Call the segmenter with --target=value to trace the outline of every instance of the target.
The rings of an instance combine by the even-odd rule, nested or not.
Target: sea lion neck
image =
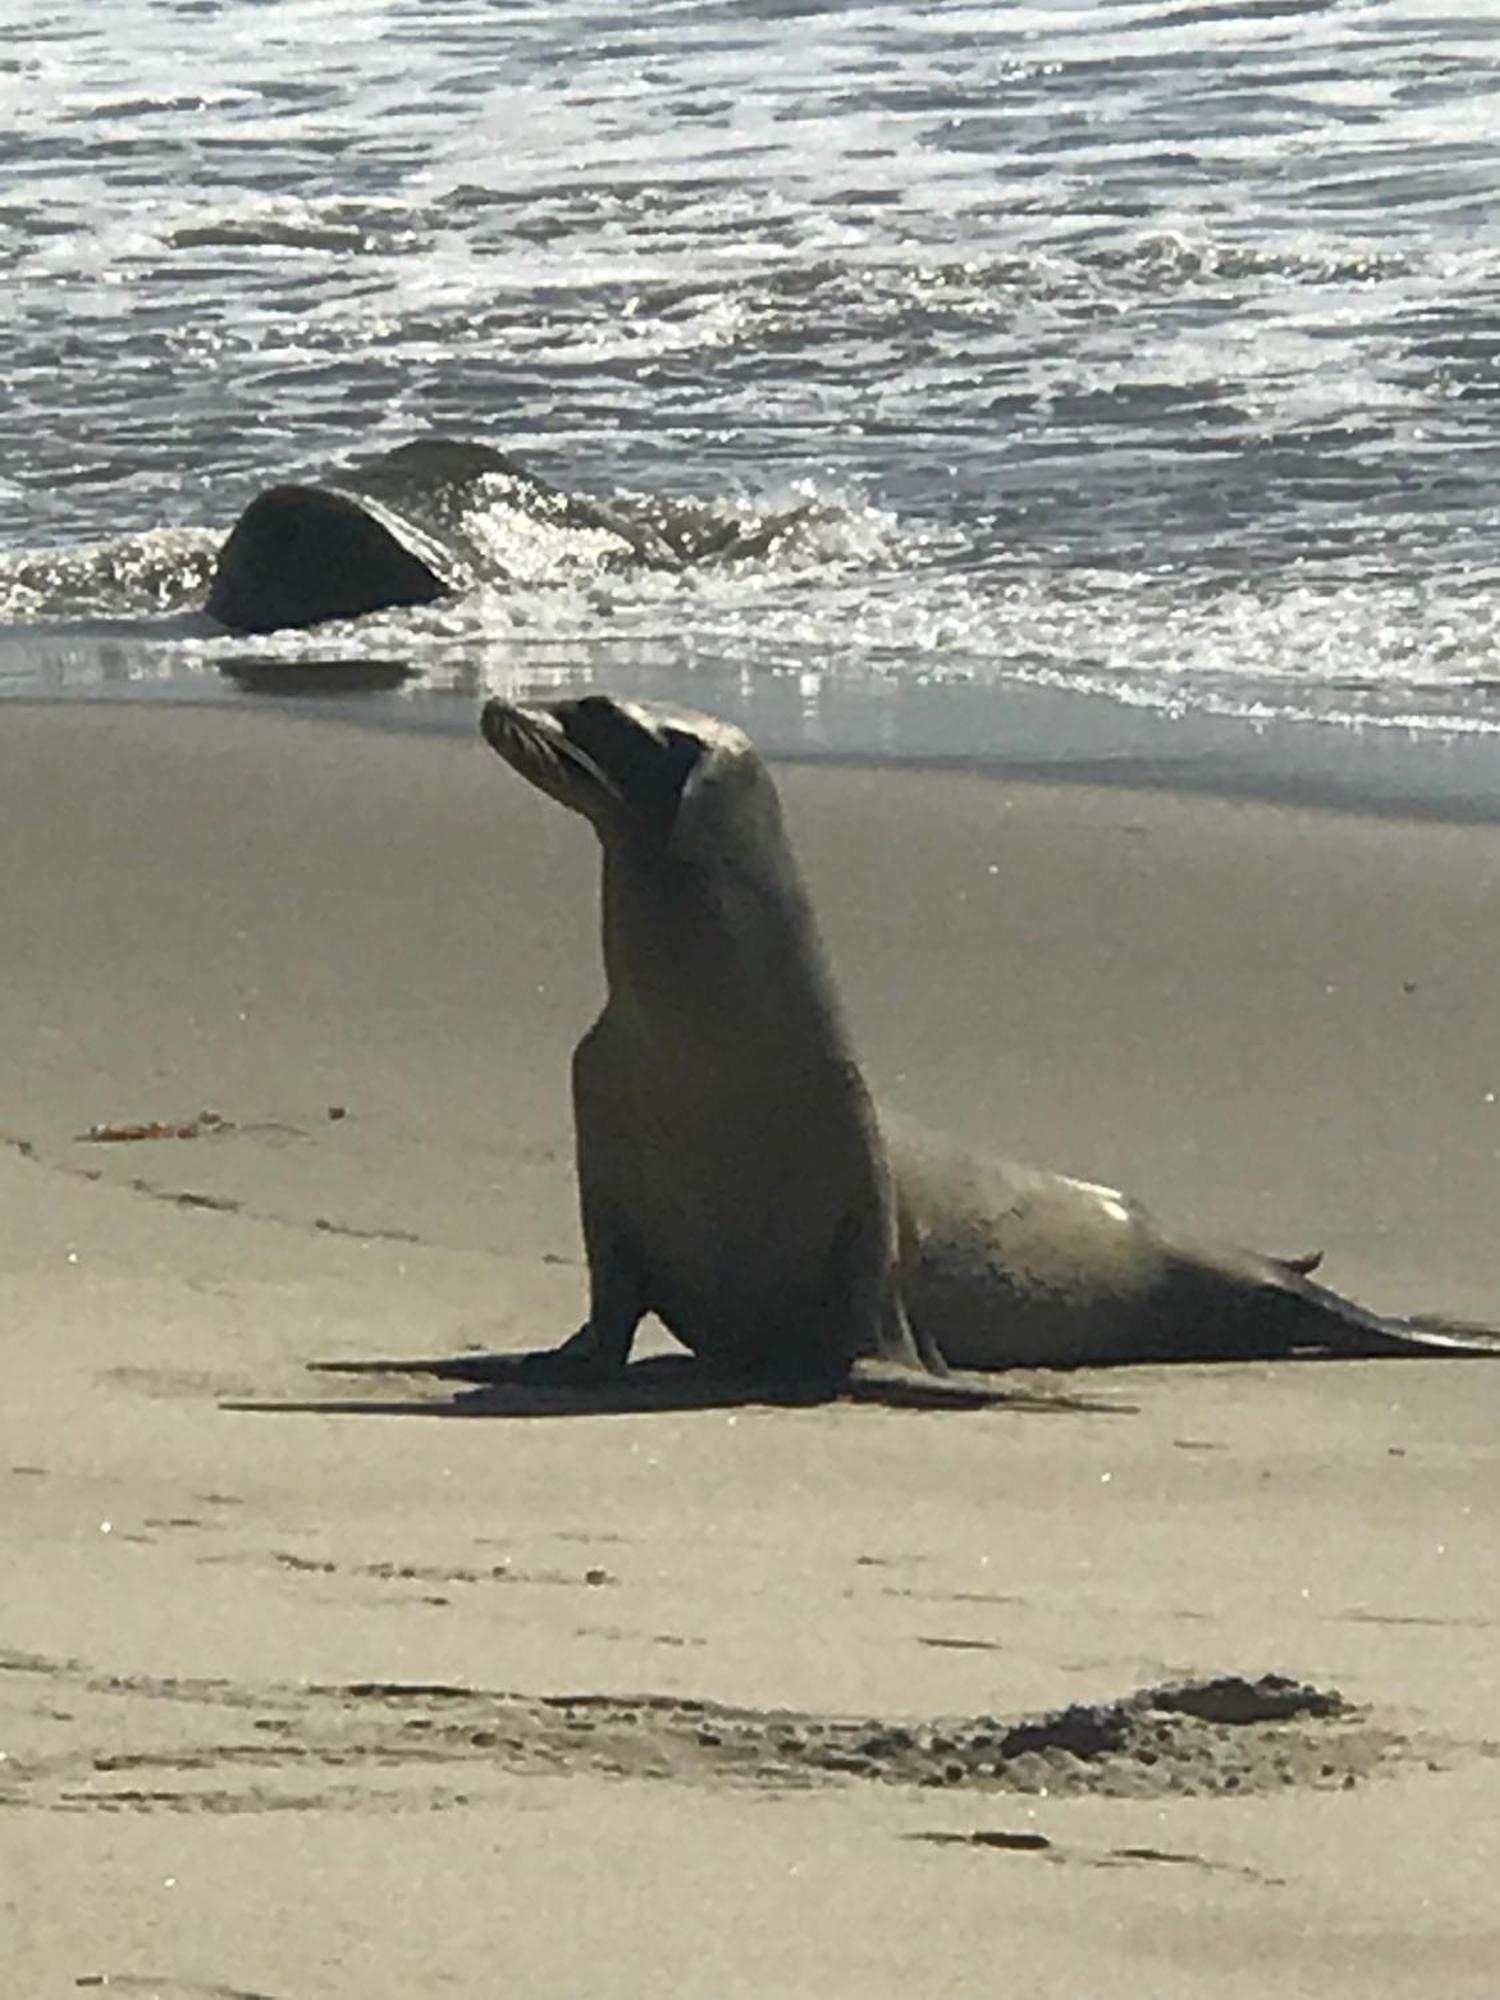
[[[773,1041],[847,1051],[847,1034],[810,901],[789,851],[774,845],[747,853],[729,847],[684,855],[645,838],[604,838],[601,916],[609,1013],[623,1023],[634,1016],[652,1021],[653,1039],[660,1043],[662,1020],[674,1022],[672,1041],[685,1048],[728,1041]]]

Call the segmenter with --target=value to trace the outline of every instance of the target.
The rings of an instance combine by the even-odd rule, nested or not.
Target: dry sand
[[[0,1435],[0,1960],[6,1994],[267,1995],[929,1996],[1487,1996],[1500,1988],[1498,1368],[1471,1362],[1130,1370],[1090,1382],[1120,1409],[1096,1415],[742,1409],[512,1421],[457,1417],[394,1384],[389,1414],[245,1414],[226,1403],[307,1399],[311,1357],[549,1342],[575,1325],[582,1294],[569,1150],[565,1060],[598,995],[592,840],[469,742],[418,740],[254,713],[6,706],[1,716],[0,1307],[8,1367]],[[1323,1246],[1330,1281],[1381,1306],[1500,1312],[1500,1033],[1495,1002],[1500,833],[1143,792],[804,767],[782,782],[874,1083],[908,1110],[1044,1163],[1129,1186],[1171,1217],[1287,1252]],[[1181,1677],[1269,1671],[1340,1689],[1359,1713],[1324,1725],[1216,1736],[1152,1763],[1056,1758],[1047,1791],[903,1782],[891,1757],[832,1773],[805,1752],[846,1739],[765,1721],[774,1709],[906,1727],[930,1755],[933,1718],[1014,1718]],[[207,1109],[226,1122],[193,1138],[95,1144],[77,1136],[103,1122],[188,1120]],[[618,1699],[647,1695],[732,1704],[729,1716]],[[538,1699],[554,1692],[618,1698],[565,1710]]]

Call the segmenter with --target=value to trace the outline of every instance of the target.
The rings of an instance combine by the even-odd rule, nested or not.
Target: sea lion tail
[[[1320,1268],[1324,1260],[1324,1251],[1318,1250],[1290,1257],[1272,1259],[1285,1271],[1295,1277],[1308,1277]]]

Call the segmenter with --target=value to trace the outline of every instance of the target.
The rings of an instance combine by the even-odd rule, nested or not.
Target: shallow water
[[[0,407],[0,690],[208,693],[225,665],[363,658],[411,669],[385,702],[407,715],[455,693],[593,679],[682,692],[769,718],[793,746],[987,758],[1081,732],[1099,757],[1121,756],[1158,715],[1262,762],[1310,755],[1282,725],[1317,720],[1318,755],[1368,760],[1371,732],[1474,737],[1464,768],[1481,771],[1500,701],[1500,14],[1419,0],[1116,0],[1008,7],[683,0],[621,6],[471,0],[66,0],[12,9],[0,36],[0,314],[9,392]],[[576,540],[495,518],[493,571],[444,604],[245,643],[195,615],[219,537],[257,489],[432,430],[499,443],[559,485],[608,498],[647,492],[767,531],[753,557],[674,572],[606,569]]]

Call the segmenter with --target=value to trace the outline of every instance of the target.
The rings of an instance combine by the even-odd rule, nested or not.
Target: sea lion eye
[[[571,741],[613,784],[625,805],[640,819],[663,833],[672,822],[687,778],[702,752],[702,744],[691,732],[637,717],[627,708],[602,694],[581,697],[569,711],[564,725]]]
[[[639,784],[642,764],[649,759],[654,733],[644,728],[608,696],[594,695],[581,698],[568,709],[557,711],[570,741],[628,797],[635,785]]]

